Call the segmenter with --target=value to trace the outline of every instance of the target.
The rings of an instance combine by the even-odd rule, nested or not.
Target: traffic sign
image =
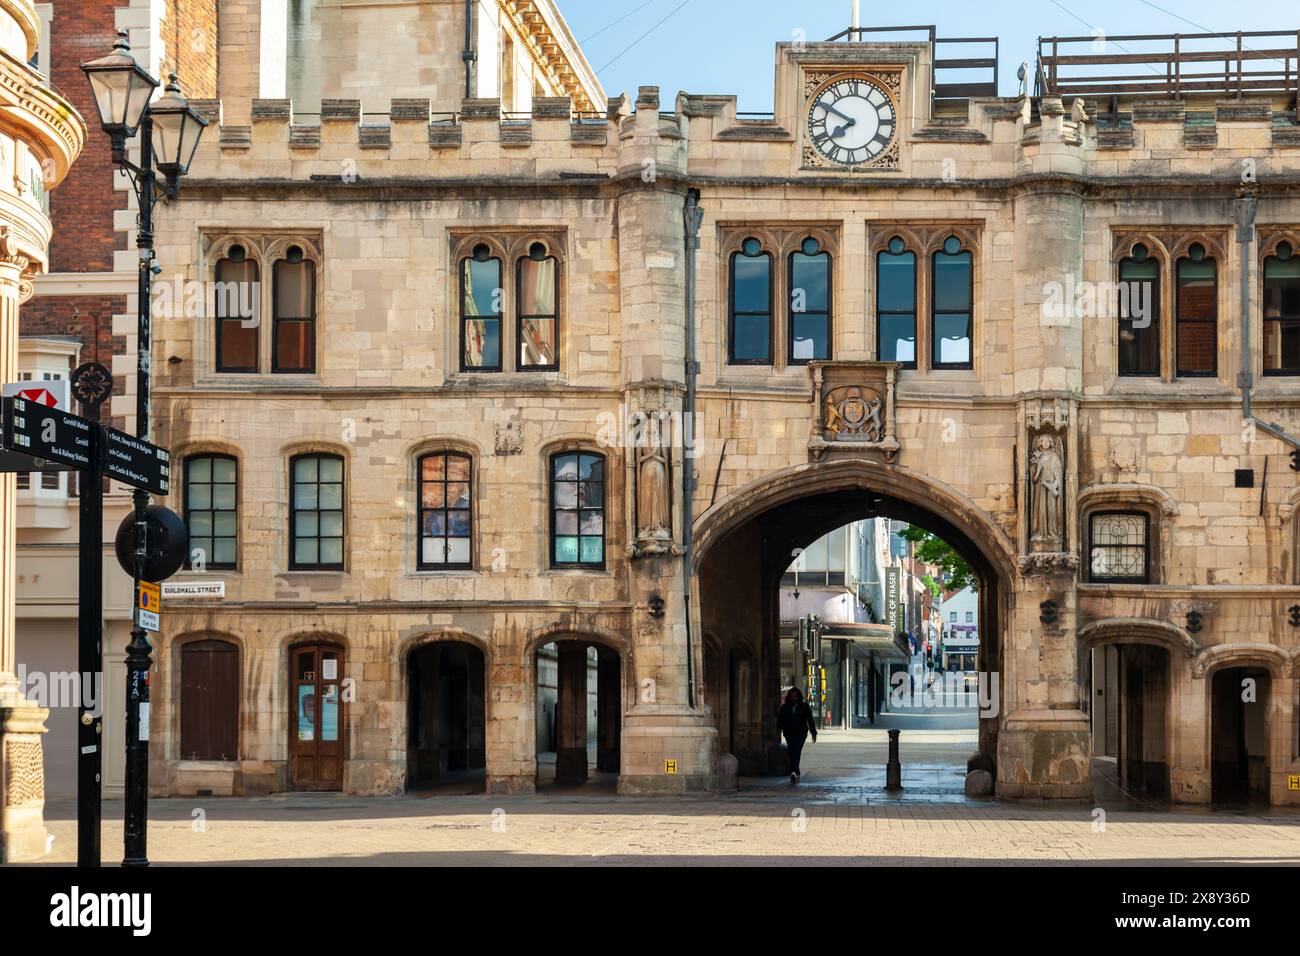
[[[155,632],[159,631],[159,615],[161,603],[161,596],[159,584],[141,580],[137,597],[137,617],[139,625],[146,630]]]
[[[170,477],[170,455],[164,448],[104,425],[103,430],[104,439],[102,457],[104,474],[131,486],[164,496],[169,493]]]
[[[86,418],[16,397],[3,398],[3,444],[6,449],[38,458],[57,461],[75,468],[93,469],[93,435],[97,425]]]

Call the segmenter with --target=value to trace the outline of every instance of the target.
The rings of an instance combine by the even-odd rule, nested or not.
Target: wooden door
[[[202,640],[184,645],[181,652],[181,759],[230,761],[238,759],[239,689],[239,655],[237,646],[222,640]]]
[[[290,708],[290,781],[294,790],[324,791],[342,789],[345,727],[342,696],[343,666],[343,650],[335,645],[305,645],[292,648],[290,654]]]

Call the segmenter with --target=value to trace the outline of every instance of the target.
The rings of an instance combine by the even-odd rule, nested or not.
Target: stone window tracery
[[[457,334],[458,368],[461,373],[531,372],[555,372],[560,370],[563,287],[563,244],[560,236],[527,232],[499,235],[471,234],[453,238],[453,257],[456,273],[458,328]]]
[[[725,227],[721,251],[726,262],[725,283],[727,364],[734,366],[753,365],[778,369],[831,358],[834,351],[834,264],[838,249],[837,237],[825,228],[794,225],[785,227],[745,226]]]
[[[976,233],[969,227],[952,224],[872,224],[871,260],[874,265],[875,327],[875,355],[878,361],[898,361],[904,369],[937,370],[971,370],[974,366],[975,342],[975,263]]]
[[[1112,262],[1116,279],[1114,368],[1120,377],[1154,377],[1166,383],[1185,378],[1212,377],[1218,375],[1220,270],[1226,259],[1226,234],[1189,229],[1165,230],[1158,232],[1128,231],[1114,235]]]
[[[202,290],[205,316],[209,316],[200,357],[211,352],[201,365],[221,376],[242,374],[309,375],[317,372],[319,341],[317,325],[321,260],[320,243],[301,235],[242,234],[208,238],[207,249],[209,287]],[[189,296],[169,306],[178,314],[188,314]],[[156,292],[169,293],[171,286],[155,285]]]

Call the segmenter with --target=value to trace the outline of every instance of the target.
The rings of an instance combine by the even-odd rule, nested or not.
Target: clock
[[[822,156],[836,164],[854,166],[871,162],[881,155],[895,138],[897,126],[897,114],[893,99],[881,84],[866,75],[851,74],[836,76],[820,87],[809,100],[807,123],[809,143]]]

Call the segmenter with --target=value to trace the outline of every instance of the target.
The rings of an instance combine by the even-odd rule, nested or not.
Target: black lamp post
[[[103,130],[112,138],[112,162],[130,177],[139,205],[137,245],[139,252],[137,407],[137,437],[150,439],[150,328],[151,282],[154,271],[153,210],[160,198],[173,199],[179,194],[179,179],[185,175],[207,123],[183,98],[174,73],[161,98],[150,105],[151,97],[160,84],[132,57],[124,30],[110,54],[82,65],[94,95]],[[127,732],[124,866],[147,866],[146,841],[148,774],[148,721],[150,646],[139,618],[138,595],[147,553],[146,540],[148,493],[138,489],[132,494],[136,525],[132,640],[127,649]],[[127,140],[140,132],[140,165],[127,158]]]

